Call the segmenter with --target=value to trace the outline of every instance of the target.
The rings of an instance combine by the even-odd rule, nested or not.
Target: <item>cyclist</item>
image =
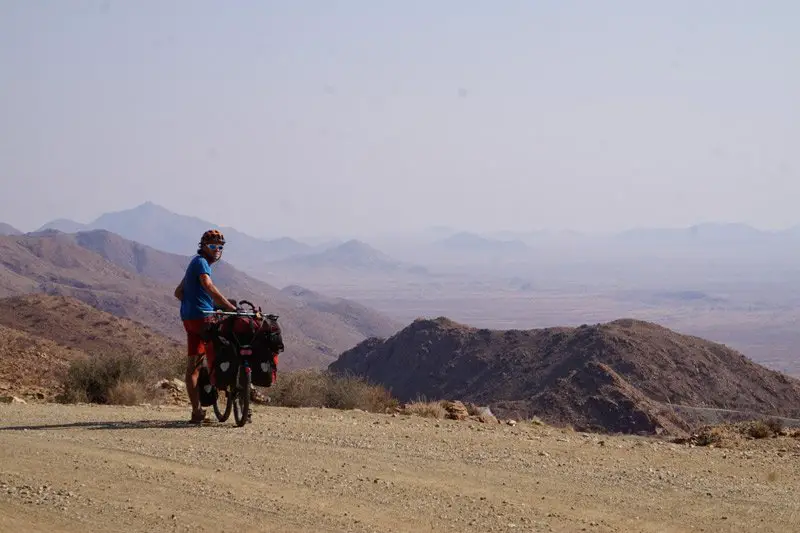
[[[220,260],[225,243],[224,235],[219,231],[211,229],[203,233],[195,256],[188,265],[183,279],[174,292],[175,297],[181,301],[180,315],[187,333],[188,358],[185,378],[188,394],[192,407],[191,422],[198,423],[206,420],[206,412],[200,405],[198,383],[199,373],[204,354],[207,358],[208,369],[212,369],[214,360],[213,345],[204,341],[201,336],[206,324],[211,318],[206,313],[215,309],[214,304],[225,310],[235,311],[236,307],[227,300],[212,282],[210,265]]]

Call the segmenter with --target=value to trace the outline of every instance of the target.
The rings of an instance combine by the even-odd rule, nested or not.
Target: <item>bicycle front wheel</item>
[[[238,385],[235,391],[233,399],[233,406],[234,418],[237,426],[241,427],[249,421],[251,415],[250,411],[251,381],[250,369],[243,366],[239,370],[239,374]]]
[[[220,398],[219,393],[213,405],[213,408],[215,415],[219,422],[225,422],[229,417],[232,410],[235,393],[235,388],[230,386],[229,386],[224,389],[225,395],[225,408],[223,412],[220,408]]]

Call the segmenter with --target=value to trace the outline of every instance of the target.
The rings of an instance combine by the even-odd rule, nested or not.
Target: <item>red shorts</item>
[[[202,317],[201,319],[183,320],[184,327],[187,333],[187,356],[207,355],[206,356],[209,369],[213,369],[214,357],[213,343],[204,341],[201,336],[204,329],[209,320]]]

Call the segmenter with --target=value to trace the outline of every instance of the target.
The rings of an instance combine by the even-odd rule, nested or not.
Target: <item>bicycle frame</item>
[[[252,389],[252,370],[250,364],[250,357],[253,353],[251,345],[241,343],[235,331],[231,327],[231,335],[238,360],[232,390],[228,392],[228,403],[223,416],[217,412],[217,404],[215,403],[215,413],[220,421],[224,421],[229,415],[231,406],[233,406],[237,425],[241,426],[250,420],[251,413],[250,406],[250,396]],[[248,317],[256,319],[257,326],[251,325],[254,333],[261,328],[266,320],[277,321],[279,315],[269,314],[263,314],[260,309],[256,310],[250,302],[242,301],[241,303],[248,303],[254,311],[250,312],[241,310],[233,311],[224,311],[218,310],[206,312],[206,316],[233,317]],[[241,403],[241,413],[237,409],[237,398]]]

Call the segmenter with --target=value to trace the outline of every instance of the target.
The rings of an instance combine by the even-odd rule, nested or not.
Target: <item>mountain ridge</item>
[[[266,268],[313,269],[322,269],[327,268],[374,273],[378,272],[382,273],[405,272],[422,274],[427,272],[426,268],[401,261],[392,257],[369,244],[357,239],[351,239],[343,243],[316,253],[298,255],[267,263]]]
[[[736,351],[695,336],[681,334],[654,323],[624,318],[592,326],[546,328],[529,330],[493,330],[465,326],[442,316],[436,319],[418,319],[388,339],[370,339],[345,352],[328,367],[335,372],[351,372],[388,387],[400,400],[411,401],[421,394],[429,399],[448,398],[489,405],[500,415],[526,418],[536,416],[553,424],[569,424],[586,430],[634,433],[679,432],[688,430],[692,421],[669,408],[669,404],[759,412],[792,417],[800,416],[800,381],[757,364]]]
[[[179,214],[171,211],[151,201],[147,201],[132,208],[103,213],[87,225],[64,219],[57,219],[42,226],[37,232],[47,229],[56,229],[65,233],[103,229],[119,235],[127,239],[151,246],[157,249],[172,253],[181,254],[190,253],[196,246],[203,232],[212,228],[218,229],[225,234],[228,247],[225,254],[242,267],[266,260],[272,260],[312,251],[313,247],[289,237],[282,237],[270,240],[257,238],[235,228],[218,225],[195,216]]]

